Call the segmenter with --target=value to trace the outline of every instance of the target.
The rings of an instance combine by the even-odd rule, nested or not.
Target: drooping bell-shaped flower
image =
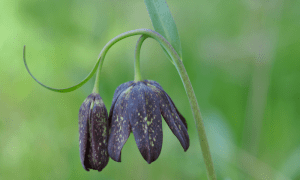
[[[185,152],[189,147],[189,136],[187,132],[187,124],[185,119],[178,111],[170,97],[157,82],[148,80],[136,82],[132,81],[122,84],[116,89],[113,100],[108,120],[110,129],[111,128],[108,145],[108,152],[110,157],[114,160],[120,162],[121,160],[121,151],[131,132],[132,131],[134,135],[136,143],[143,157],[149,164],[156,160],[160,154],[163,140],[161,114],[168,125],[181,144]]]
[[[106,108],[100,95],[96,93],[93,93],[87,97],[83,103],[80,108],[79,115],[79,136],[80,156],[81,162],[85,170],[89,171],[89,169],[92,169],[100,171],[107,165],[109,158],[107,150],[108,142],[108,123],[107,119],[108,117]]]

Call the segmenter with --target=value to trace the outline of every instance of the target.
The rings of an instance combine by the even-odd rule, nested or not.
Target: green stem
[[[98,68],[95,81],[94,87],[92,92],[95,93],[99,94],[99,90],[100,80],[100,75],[101,73],[100,66],[99,64]]]
[[[158,33],[152,30],[146,29],[138,29],[130,31],[121,34],[117,36],[108,42],[102,50],[99,55],[98,61],[89,75],[81,82],[74,86],[68,88],[62,89],[57,89],[51,88],[40,83],[37,79],[33,77],[28,68],[26,64],[25,53],[25,47],[24,45],[23,56],[24,62],[27,69],[30,74],[38,83],[47,88],[54,91],[59,92],[69,92],[75,90],[81,86],[92,77],[98,67],[98,71],[102,71],[101,70],[105,56],[108,51],[114,44],[123,39],[131,36],[138,35],[143,35],[148,36],[158,41],[168,53],[172,59],[177,70],[180,76],[182,81],[189,100],[195,122],[197,128],[199,140],[206,167],[208,179],[215,180],[216,176],[211,155],[205,130],[203,121],[194,91],[193,89],[187,73],[181,59],[174,49],[166,39]]]
[[[148,38],[148,36],[144,35],[142,35],[138,40],[136,45],[135,54],[135,59],[134,63],[135,67],[135,76],[134,81],[141,81],[142,79],[140,69],[140,52],[142,44],[144,41],[144,40]]]
[[[64,93],[73,91],[79,88],[83,85],[89,80],[91,79],[91,78],[95,73],[97,69],[96,67],[99,65],[100,61],[98,60],[94,66],[93,70],[88,74],[86,78],[79,83],[73,86],[66,88],[53,88],[46,85],[45,85],[35,78],[30,71],[26,62],[26,55],[25,57],[26,51],[26,47],[24,44],[23,51],[23,60],[26,68],[31,77],[39,84],[45,88],[52,91],[57,92]]]
[[[200,110],[195,94],[188,76],[186,71],[181,60],[180,62],[178,58],[175,62],[175,65],[180,75],[186,91],[192,110],[197,129],[201,148],[206,167],[208,179],[215,180],[216,178],[215,170],[214,169],[213,162],[210,151],[208,141],[206,134],[204,125]]]

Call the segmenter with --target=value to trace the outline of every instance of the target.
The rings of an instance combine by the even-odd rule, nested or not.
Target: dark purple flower
[[[130,134],[131,130],[134,133],[135,140],[140,152],[144,158],[149,164],[156,160],[160,154],[163,140],[162,125],[161,114],[168,125],[181,144],[185,152],[189,147],[189,136],[187,132],[187,124],[185,119],[178,111],[170,97],[157,82],[148,80],[136,82],[132,81],[122,84],[116,89],[113,100],[112,105],[108,119],[110,129],[110,133],[108,145],[108,152],[110,157],[117,162],[121,162],[121,151]]]
[[[100,171],[107,165],[109,158],[107,150],[108,140],[108,131],[107,110],[100,95],[95,93],[93,93],[87,97],[81,106],[79,112],[79,136],[80,156],[81,162],[85,170],[89,171],[89,169],[92,169]]]

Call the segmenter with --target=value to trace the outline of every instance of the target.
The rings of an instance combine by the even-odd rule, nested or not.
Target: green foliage
[[[165,0],[144,0],[145,3],[150,17],[155,31],[162,35],[173,47],[180,57],[182,58],[182,51],[181,44],[177,28],[171,13]],[[163,47],[164,52],[166,53],[170,60],[171,60],[171,58]]]
[[[0,179],[185,179],[206,179],[206,173],[188,100],[182,83],[174,66],[168,62],[159,44],[152,40],[146,41],[141,49],[141,67],[142,77],[160,82],[188,123],[190,139],[190,147],[185,153],[167,125],[163,121],[163,144],[160,157],[150,165],[142,157],[131,134],[122,151],[122,162],[118,163],[111,160],[102,172],[94,171],[86,172],[80,163],[78,125],[78,112],[81,104],[93,89],[93,79],[76,91],[64,94],[52,92],[38,85],[28,74],[22,61],[22,47],[26,44],[28,65],[38,80],[52,87],[67,87],[78,83],[91,71],[103,46],[111,39],[117,35],[132,29],[153,28],[143,1],[121,1],[117,3],[109,1],[64,1],[0,0],[0,72]],[[209,140],[218,179],[299,179],[299,166],[300,119],[299,52],[300,39],[299,12],[300,6],[299,1],[255,1],[189,1],[176,0],[168,2],[180,34],[185,65],[199,102]],[[103,65],[99,92],[107,108],[111,105],[114,91],[118,85],[134,79],[134,48],[138,35],[122,41],[109,50]],[[245,122],[256,118],[262,120],[252,127],[261,129],[255,153],[249,151],[244,141]],[[252,116],[262,111],[260,117]]]

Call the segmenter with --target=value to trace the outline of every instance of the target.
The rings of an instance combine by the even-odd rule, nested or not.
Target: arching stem
[[[148,36],[144,35],[142,35],[138,40],[136,45],[135,54],[134,64],[135,66],[135,76],[134,81],[140,81],[142,80],[140,68],[140,52],[142,44],[144,41],[144,40],[148,38]]]
[[[99,94],[100,77],[101,72],[100,68],[101,68],[99,64],[98,69],[96,75],[96,77],[94,87],[92,92],[95,93]]]

